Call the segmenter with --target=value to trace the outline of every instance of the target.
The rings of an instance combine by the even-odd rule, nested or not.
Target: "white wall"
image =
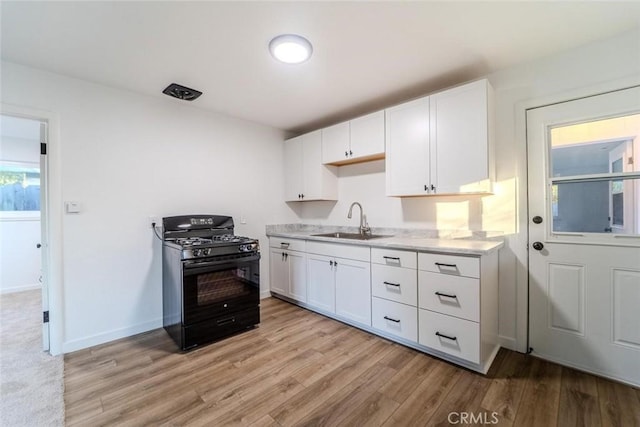
[[[265,224],[295,221],[292,210],[283,203],[282,131],[194,108],[183,102],[169,98],[151,98],[10,63],[2,62],[2,103],[58,113],[59,121],[58,147],[51,147],[61,158],[50,167],[50,173],[60,179],[63,200],[80,202],[81,213],[62,215],[63,338],[62,349],[67,352],[161,326],[161,246],[150,228],[148,217],[196,213],[231,215],[236,219],[236,233],[257,237],[266,249]],[[261,276],[268,279],[268,251],[262,251]],[[238,224],[241,214],[246,218],[246,225]],[[268,280],[262,280],[263,291],[268,289]]]
[[[18,217],[5,217],[0,213],[0,293],[18,292],[39,287],[39,279],[41,272],[41,261],[40,250],[35,247],[40,241],[40,219],[30,214]],[[0,160],[27,162],[38,164],[40,155],[39,126],[38,122],[32,122],[33,126],[26,126],[20,137],[12,136],[11,124],[3,119],[0,138]]]
[[[640,78],[640,31],[636,30],[551,57],[488,75],[495,90],[496,116],[496,195],[487,197],[432,197],[399,199],[385,197],[384,161],[339,167],[339,201],[335,203],[325,202],[306,202],[299,216],[300,222],[339,225],[357,225],[356,219],[348,220],[346,216],[350,202],[358,201],[363,205],[371,226],[418,227],[437,229],[460,229],[502,231],[507,235],[506,247],[500,252],[500,298],[499,307],[500,333],[503,346],[524,351],[526,347],[527,316],[526,309],[527,281],[525,268],[527,264],[526,239],[526,142],[524,138],[524,106],[531,107],[592,94],[594,90],[610,90],[618,84],[612,81]]]

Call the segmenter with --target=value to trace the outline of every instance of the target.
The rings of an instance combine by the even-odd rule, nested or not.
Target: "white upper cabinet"
[[[386,191],[388,196],[428,195],[428,187],[430,183],[430,161],[429,154],[430,144],[429,121],[429,113],[430,105],[428,96],[386,109]]]
[[[493,179],[492,132],[492,89],[488,81],[484,79],[386,109],[386,179],[388,196],[410,196],[490,192]]]
[[[349,160],[350,140],[350,122],[344,122],[325,128],[321,130],[322,136],[322,164],[328,164]]]
[[[354,159],[371,160],[384,157],[385,153],[385,112],[382,110],[352,120],[350,121],[351,153]]]
[[[385,118],[384,111],[380,111],[323,129],[322,130],[322,163],[339,165],[384,158],[385,153]]]
[[[492,119],[490,112],[490,105],[493,90],[487,80],[480,80],[475,82],[432,95],[430,99],[430,131],[433,147],[431,165],[431,183],[438,194],[490,192],[493,179],[493,161],[490,150],[490,123]]]
[[[322,141],[321,132],[319,130],[284,141],[285,192],[285,201],[337,200],[337,170],[335,166],[326,166],[321,163],[322,153]]]

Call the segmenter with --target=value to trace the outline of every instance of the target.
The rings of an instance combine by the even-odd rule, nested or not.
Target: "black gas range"
[[[260,276],[259,269],[260,252],[258,240],[235,235],[233,219],[227,216],[211,215],[187,215],[163,218],[163,326],[182,350],[187,350],[253,327],[260,322],[259,309]]]

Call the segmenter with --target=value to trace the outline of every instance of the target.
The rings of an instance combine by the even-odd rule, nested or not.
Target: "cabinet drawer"
[[[371,248],[371,263],[386,265],[398,267],[413,268],[415,269],[417,265],[417,259],[416,252],[397,250],[393,250],[377,248]]]
[[[440,254],[434,253],[418,253],[418,268],[421,270],[453,275],[479,278],[480,268],[479,258]]]
[[[412,341],[417,341],[417,308],[375,297],[372,297],[372,326],[377,329],[390,334]]]
[[[437,313],[427,310],[419,309],[419,343],[423,345],[474,363],[479,363],[480,359],[480,347],[479,324],[477,323],[442,314]]]
[[[293,239],[285,238],[271,237],[269,240],[270,247],[282,249],[287,250],[300,251],[305,252],[305,245],[306,241],[304,240]]]
[[[334,257],[370,262],[370,248],[366,246],[326,243],[314,241],[307,241],[306,246],[306,252]]]
[[[371,264],[372,294],[375,296],[413,306],[417,306],[417,271],[413,269],[402,268],[386,266],[387,265]]]
[[[479,321],[479,279],[464,277],[460,277],[424,271],[419,271],[418,276],[418,293],[419,307],[425,309],[470,320],[477,322]]]

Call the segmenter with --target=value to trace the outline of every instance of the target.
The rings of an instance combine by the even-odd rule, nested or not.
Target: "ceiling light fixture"
[[[269,50],[274,58],[282,62],[290,64],[298,64],[307,61],[311,56],[313,49],[311,43],[305,38],[301,36],[293,34],[284,34],[273,38],[269,44]]]

